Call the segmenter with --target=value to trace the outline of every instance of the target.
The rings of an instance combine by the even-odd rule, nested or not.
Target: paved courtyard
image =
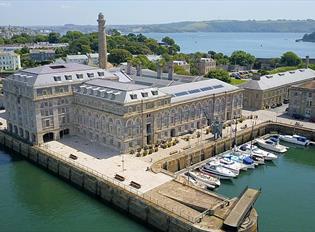
[[[156,174],[147,170],[150,165],[146,162],[132,155],[120,155],[114,151],[95,143],[90,142],[83,138],[76,136],[69,136],[59,141],[52,141],[44,144],[41,148],[58,153],[58,154],[68,158],[70,154],[76,155],[78,158],[75,162],[92,169],[110,178],[114,178],[115,174],[118,174],[126,178],[122,183],[126,185],[129,185],[131,181],[138,182],[141,186],[140,192],[144,193],[173,179],[172,178],[162,173]]]

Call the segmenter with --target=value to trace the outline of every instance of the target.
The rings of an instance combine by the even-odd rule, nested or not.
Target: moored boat
[[[263,150],[258,148],[257,146],[248,144],[244,144],[240,146],[239,149],[247,153],[249,153],[253,156],[259,157],[264,159],[265,161],[269,161],[277,159],[278,157],[274,154],[270,152],[266,151]]]
[[[274,151],[280,153],[285,153],[287,151],[287,147],[279,144],[274,138],[269,138],[271,139],[256,139],[256,141],[259,146],[268,150]]]
[[[293,135],[281,135],[279,136],[280,140],[284,140],[283,141],[295,144],[304,146],[308,146],[310,143],[310,139],[309,141],[306,137],[302,136],[300,136],[295,134]]]
[[[207,164],[202,167],[202,170],[211,174],[221,179],[231,179],[236,177],[237,175],[230,170],[219,165],[209,164]]]

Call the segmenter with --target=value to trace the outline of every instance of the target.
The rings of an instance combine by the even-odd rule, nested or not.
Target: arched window
[[[133,123],[131,119],[127,121],[126,126],[128,138],[129,137],[133,136],[132,135],[132,131]]]

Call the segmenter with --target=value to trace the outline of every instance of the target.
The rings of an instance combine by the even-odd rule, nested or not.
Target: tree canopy
[[[109,62],[110,62],[117,65],[118,64],[123,63],[121,62],[125,62],[133,57],[132,56],[132,55],[128,50],[124,49],[113,49],[108,57]]]
[[[230,62],[231,64],[235,64],[243,66],[253,65],[256,59],[255,56],[252,55],[244,51],[234,51],[231,56],[230,58]]]
[[[284,66],[296,66],[300,64],[301,64],[302,61],[300,57],[298,56],[293,52],[290,51],[285,53],[281,56],[280,61],[280,63]]]
[[[225,70],[221,69],[212,69],[214,70],[210,70],[206,75],[206,77],[216,79],[229,83],[231,82],[231,79],[229,75],[229,72]]]

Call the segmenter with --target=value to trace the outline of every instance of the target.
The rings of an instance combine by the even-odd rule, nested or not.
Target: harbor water
[[[259,231],[274,232],[291,232],[303,231],[308,232],[315,231],[314,217],[315,201],[315,147],[305,147],[286,144],[285,145],[290,147],[287,153],[280,155],[277,160],[259,166],[254,169],[243,172],[235,179],[231,181],[221,181],[221,186],[215,191],[229,197],[238,196],[246,186],[254,188],[261,188],[262,192],[255,205],[255,209],[259,212]]]
[[[299,39],[303,37],[303,33],[239,33],[201,32],[192,33],[187,32],[183,33],[145,33],[146,36],[156,39],[160,41],[163,37],[168,36],[174,39],[181,48],[181,52],[187,53],[191,53],[199,51],[202,52],[206,52],[210,51],[221,52],[227,55],[231,55],[232,52],[236,50],[243,50],[250,53],[259,58],[267,58],[280,57],[285,52],[292,51],[302,57],[309,56],[314,59],[315,55],[315,43],[305,42],[296,42],[296,39]]]
[[[10,155],[2,151],[0,157],[0,231],[16,232],[23,231],[123,231],[134,231],[138,232],[151,230],[134,221],[127,216],[81,192],[63,181],[17,156]],[[278,160],[260,166],[255,169],[244,172],[232,181],[222,181],[221,185],[216,191],[221,194],[231,197],[238,196],[246,186],[258,188],[262,188],[262,193],[255,205],[259,215],[259,231],[315,231],[314,217],[315,199],[315,147],[305,148],[291,146],[288,152],[284,155],[280,155]]]
[[[144,226],[125,215],[78,190],[72,186],[23,159],[18,156],[12,156],[0,150],[0,231],[3,232],[38,232],[59,232],[63,231],[72,232],[90,232],[97,231],[108,232],[115,231],[119,232],[132,231],[142,232],[151,231]]]

